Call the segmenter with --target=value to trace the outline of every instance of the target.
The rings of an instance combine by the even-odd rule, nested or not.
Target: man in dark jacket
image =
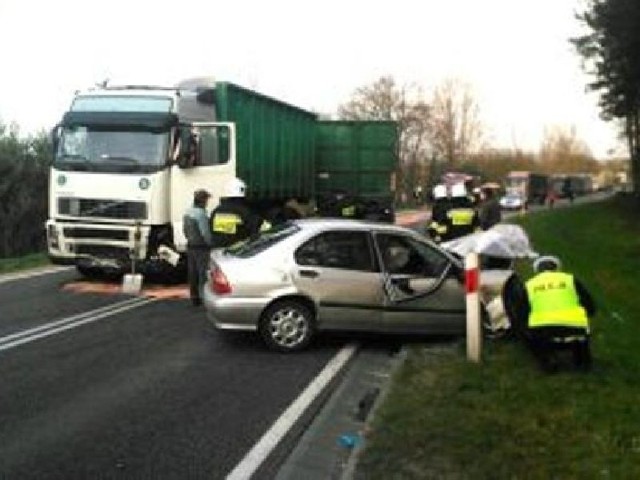
[[[489,188],[485,188],[483,193],[484,195],[484,200],[480,208],[479,214],[480,226],[484,231],[501,222],[501,208],[499,203],[493,190]]]
[[[252,212],[248,206],[245,199],[246,189],[245,183],[238,179],[234,179],[226,188],[226,196],[222,198],[218,207],[213,210],[210,219],[213,241],[213,248],[225,248],[258,234],[262,224],[262,218],[258,215]]]
[[[507,281],[503,290],[503,301],[506,312],[517,335],[526,342],[544,371],[554,372],[558,367],[555,351],[561,348],[568,347],[572,349],[574,366],[587,371],[591,366],[591,356],[589,342],[589,318],[595,314],[596,308],[593,299],[582,283],[572,275],[559,271],[560,262],[556,257],[544,256],[537,259],[534,263],[535,276],[524,284],[515,274]]]
[[[205,190],[197,190],[194,194],[193,206],[186,211],[183,217],[183,232],[187,240],[187,257],[188,277],[190,289],[190,297],[193,305],[197,306],[202,304],[202,290],[206,281],[206,277],[209,261],[209,255],[212,243],[212,238],[208,223],[206,207],[211,194]]]

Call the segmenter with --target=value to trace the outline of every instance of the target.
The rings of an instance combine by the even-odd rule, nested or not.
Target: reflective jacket
[[[253,213],[244,203],[241,199],[224,199],[220,205],[212,212],[210,220],[214,248],[225,248],[259,233],[261,221],[260,217]]]
[[[447,224],[448,226],[447,212],[449,208],[449,202],[445,197],[434,201],[431,212],[431,219],[427,227],[427,234],[436,242],[441,242],[447,233]]]
[[[588,317],[585,309],[581,306],[573,275],[560,272],[541,272],[526,283],[526,289],[530,307],[528,322],[528,328],[534,328],[552,326],[557,326],[577,328],[584,328],[588,333],[589,327]]]
[[[442,237],[443,241],[455,239],[472,233],[479,228],[479,218],[477,212],[473,207],[470,201],[465,198],[455,198],[450,201],[450,207],[446,213],[446,232]]]

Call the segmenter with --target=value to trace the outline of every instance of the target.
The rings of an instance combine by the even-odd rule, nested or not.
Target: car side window
[[[374,263],[367,232],[335,231],[320,234],[304,243],[295,253],[295,260],[299,265],[324,267],[362,271],[374,271]]]
[[[450,263],[449,259],[436,249],[429,245],[407,236],[392,234],[381,234],[376,235],[376,240],[382,259],[385,270],[392,275],[396,274],[426,277],[433,278],[439,278],[445,271]]]

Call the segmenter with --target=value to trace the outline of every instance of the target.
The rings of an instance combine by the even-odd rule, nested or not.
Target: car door
[[[326,329],[357,330],[375,330],[382,321],[382,308],[384,301],[384,292],[382,279],[374,252],[370,232],[354,230],[334,230],[320,233],[307,241],[297,249],[294,256],[296,264],[293,276],[297,289],[315,300],[318,307],[318,327]]]
[[[385,326],[389,331],[431,333],[463,333],[465,326],[465,295],[464,286],[459,277],[459,269],[448,256],[432,244],[409,235],[400,233],[377,233],[374,237],[385,281],[385,304],[383,320]]]

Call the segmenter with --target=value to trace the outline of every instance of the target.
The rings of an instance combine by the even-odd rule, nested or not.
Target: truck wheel
[[[314,327],[315,319],[312,311],[300,301],[294,300],[283,300],[275,303],[266,309],[261,318],[259,326],[259,331],[264,341],[269,348],[282,352],[291,352],[300,350],[306,347],[310,342],[314,333]]]
[[[101,276],[101,272],[97,269],[94,268],[81,265],[76,265],[76,270],[84,277],[90,279],[95,279],[100,277]]]

